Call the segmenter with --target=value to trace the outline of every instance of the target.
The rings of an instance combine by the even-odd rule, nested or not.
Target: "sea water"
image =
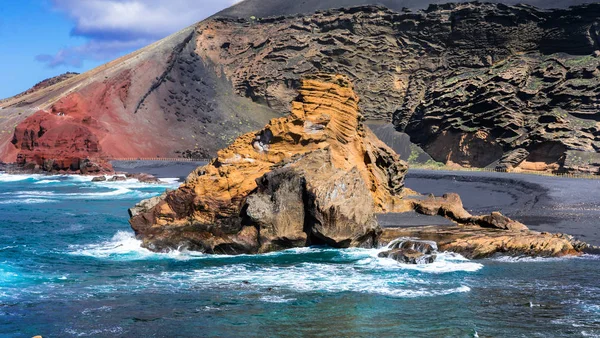
[[[376,256],[382,249],[352,249],[340,250],[324,247],[303,248],[261,255],[221,256],[182,251],[159,255],[142,248],[128,225],[127,209],[140,200],[177,187],[175,179],[158,186],[133,181],[93,183],[90,178],[73,176],[12,176],[0,174],[0,337],[139,337],[288,337],[311,336],[352,337],[600,337],[600,260],[594,256],[565,259],[498,258],[471,262],[459,255],[443,252],[432,265],[405,265]]]

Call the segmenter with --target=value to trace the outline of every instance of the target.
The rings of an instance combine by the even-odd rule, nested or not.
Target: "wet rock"
[[[104,176],[97,176],[92,179],[92,182],[103,182],[107,181],[107,178]]]
[[[124,176],[120,176],[116,175],[107,180],[109,182],[116,182],[121,181],[125,181],[128,179]]]
[[[379,240],[381,245],[385,245],[400,237],[409,237],[436,242],[440,251],[448,251],[458,253],[470,259],[478,259],[490,257],[496,255],[544,257],[579,256],[590,246],[561,234],[541,233],[527,230],[518,232],[486,228],[474,225],[458,225],[454,227],[444,227],[430,226],[407,228],[385,228]]]
[[[165,183],[161,181],[161,180],[154,176],[150,174],[144,173],[136,173],[132,174],[125,174],[126,178],[135,179],[142,183],[154,184],[158,184]]]
[[[437,244],[432,241],[426,241],[406,239],[398,239],[391,243],[388,247],[393,250],[396,249],[407,249],[414,250],[420,252],[424,254],[431,254],[437,251]]]
[[[416,250],[408,249],[394,249],[392,250],[379,253],[378,257],[383,258],[390,258],[395,260],[401,263],[408,264],[430,264],[436,261],[436,255],[427,255],[423,253]]]

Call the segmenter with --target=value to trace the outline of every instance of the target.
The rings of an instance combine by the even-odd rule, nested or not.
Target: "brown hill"
[[[291,17],[260,19],[263,12],[249,15],[254,10],[280,10],[264,14],[291,13],[320,8],[311,2],[278,2],[269,7],[266,3],[247,0],[215,17],[197,24],[139,51],[91,71],[27,95],[0,103],[0,160],[13,163],[20,152],[26,160],[42,154],[33,136],[47,133],[38,121],[61,120],[83,128],[81,144],[98,143],[96,157],[172,157],[184,153],[199,156],[213,155],[243,133],[260,127],[271,118],[289,110],[289,102],[296,97],[300,77],[321,71],[348,75],[355,83],[366,118],[395,124],[397,130],[406,132],[436,160],[468,166],[518,166],[537,169],[571,168],[597,172],[600,162],[597,158],[600,141],[598,103],[600,5],[590,5],[564,10],[546,11],[526,6],[510,6],[474,3],[437,5],[421,12],[399,12],[372,6],[322,12]],[[45,143],[44,149],[63,146],[69,140],[64,137]],[[391,6],[397,9],[405,2],[394,2]],[[245,19],[230,18],[239,15]]]

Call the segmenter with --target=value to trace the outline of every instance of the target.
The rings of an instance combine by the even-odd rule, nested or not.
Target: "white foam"
[[[296,298],[286,298],[282,296],[264,296],[260,298],[261,301],[271,303],[287,303],[296,300]]]
[[[441,273],[464,272],[476,272],[484,267],[482,264],[473,262],[458,254],[447,252],[437,253],[435,262],[428,264],[403,264],[389,258],[379,258],[377,254],[388,249],[347,249],[342,252],[342,255],[358,259],[357,264],[362,265],[376,265],[390,269],[413,270],[428,273],[440,274]]]
[[[103,259],[112,259],[121,261],[151,259],[169,259],[186,260],[194,258],[198,258],[206,256],[200,253],[195,253],[175,250],[169,253],[163,254],[153,252],[142,247],[142,242],[136,239],[133,233],[125,231],[118,231],[111,240],[96,244],[92,244],[81,246],[70,246],[71,251],[69,253],[73,255],[85,256]]]
[[[120,197],[128,198],[129,197],[137,197],[144,198],[156,195],[157,193],[136,191],[125,187],[113,187],[112,190],[100,192],[65,193],[59,193],[51,191],[25,191],[6,193],[2,195],[7,195],[9,194],[18,198],[37,198],[41,197],[63,199],[100,199]]]
[[[18,199],[4,200],[0,201],[0,204],[4,205],[11,204],[32,204],[51,203],[55,203],[59,201],[51,199],[35,198],[26,198],[24,199]]]
[[[188,280],[191,285],[210,288],[239,286],[250,287],[256,287],[262,290],[269,287],[292,292],[328,292],[332,293],[347,292],[356,292],[382,295],[392,297],[405,298],[428,297],[468,292],[472,289],[465,285],[446,285],[412,277],[408,274],[401,271],[394,273],[379,270],[376,266],[368,268],[344,264],[320,263],[302,263],[292,266],[258,266],[246,264],[227,265],[188,272],[162,273],[165,282],[177,280],[178,284]]]
[[[521,256],[523,257],[505,256],[496,257],[491,259],[498,262],[513,263],[530,263],[551,262],[562,261],[575,258],[576,257],[566,257],[568,256],[562,257],[529,257]]]
[[[36,184],[44,184],[59,183],[62,181],[58,180],[40,180],[40,181],[33,183]]]
[[[43,176],[39,175],[22,175],[4,174],[0,173],[0,182],[15,182],[22,181],[30,179],[38,179]]]
[[[165,254],[154,253],[141,247],[141,241],[137,240],[131,232],[120,231],[111,239],[102,243],[70,247],[70,254],[118,261],[156,259],[174,259],[179,260],[202,259],[220,260],[222,264],[210,265],[201,269],[188,271],[164,272],[159,275],[152,274],[142,275],[136,284],[141,287],[175,283],[182,286],[213,288],[255,288],[259,291],[269,288],[277,289],[277,294],[265,296],[259,300],[266,302],[289,302],[295,300],[287,293],[304,292],[357,292],[404,298],[427,297],[469,292],[471,288],[456,279],[443,281],[431,278],[426,275],[454,272],[473,272],[482,268],[482,264],[474,263],[458,255],[443,253],[439,254],[437,263],[427,265],[411,265],[401,264],[393,260],[376,257],[381,250],[375,249],[347,249],[343,250],[317,247],[292,249],[264,255],[247,255],[235,256],[207,255],[193,252],[175,251]],[[265,264],[264,257],[281,256],[294,255],[307,257],[305,262],[298,258],[299,263],[277,265],[270,263]],[[311,257],[320,253],[336,253],[326,261],[311,261]]]

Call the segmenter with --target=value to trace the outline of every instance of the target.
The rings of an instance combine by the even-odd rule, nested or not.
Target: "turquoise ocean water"
[[[286,337],[309,336],[347,337],[600,337],[600,259],[594,256],[566,259],[520,259],[500,257],[481,261],[472,261],[444,252],[432,266],[408,266],[377,257],[378,250],[355,249],[339,250],[321,247],[298,249],[258,256],[212,256],[186,252],[155,254],[141,248],[128,225],[127,209],[139,201],[178,186],[175,181],[157,187],[134,182],[94,183],[83,177],[11,176],[0,174],[0,337],[151,337]]]

